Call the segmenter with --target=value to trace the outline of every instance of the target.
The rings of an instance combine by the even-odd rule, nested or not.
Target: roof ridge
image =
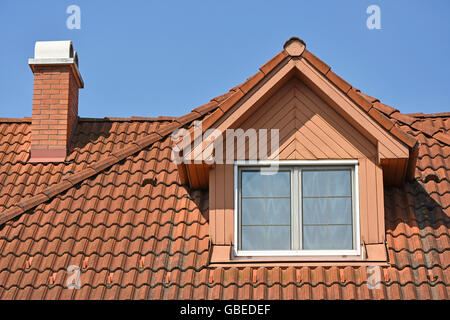
[[[430,113],[426,113],[418,112],[416,113],[409,113],[405,114],[407,115],[418,118],[446,118],[450,117],[450,112],[446,112]]]
[[[126,122],[131,121],[150,121],[157,122],[174,121],[180,117],[170,116],[148,117],[134,116],[130,116],[132,117],[105,117],[101,118],[89,117],[79,117],[78,119],[79,121],[88,122],[94,122],[109,121],[113,122],[120,121]]]
[[[75,185],[95,175],[117,163],[129,156],[138,152],[166,136],[175,130],[182,127],[207,113],[207,111],[201,112],[196,111],[177,118],[171,123],[166,126],[162,127],[161,131],[152,133],[129,143],[123,148],[112,153],[106,157],[95,162],[87,166],[87,168],[63,178],[60,182],[53,184],[34,195],[11,206],[0,214],[0,225],[49,200],[69,189]]]
[[[32,119],[31,117],[18,118],[14,118],[0,117],[0,123],[11,123],[16,122],[31,123]]]

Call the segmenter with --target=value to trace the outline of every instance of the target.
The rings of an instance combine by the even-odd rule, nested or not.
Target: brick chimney
[[[78,58],[71,41],[44,41],[35,43],[35,55],[33,59],[29,59],[29,64],[34,74],[34,84],[31,135],[31,146],[29,162],[63,162],[69,149],[71,136],[76,126],[78,117],[78,89],[85,87],[78,68]]]

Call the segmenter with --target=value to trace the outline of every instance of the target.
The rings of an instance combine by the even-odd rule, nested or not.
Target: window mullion
[[[299,213],[301,209],[299,206],[300,205],[299,200],[299,188],[300,190],[299,181],[299,167],[293,167],[291,173],[292,177],[291,182],[291,204],[292,208],[291,212],[292,216],[292,240],[292,250],[300,250],[301,248],[300,244],[301,238],[300,227],[300,223],[299,219],[300,217]]]
[[[297,197],[298,197],[296,201],[298,205],[298,209],[296,214],[298,218],[298,223],[297,227],[298,235],[298,242],[299,250],[303,250],[302,223],[302,208],[303,210],[302,203],[302,169],[298,167],[296,177],[298,188],[297,193]]]

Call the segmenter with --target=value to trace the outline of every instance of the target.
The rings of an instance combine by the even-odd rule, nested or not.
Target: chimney
[[[29,162],[63,162],[68,152],[71,136],[77,124],[78,112],[78,89],[85,87],[78,68],[78,58],[71,41],[40,41],[35,43],[35,55],[33,59],[29,59],[29,64],[34,74],[34,84],[31,135],[31,146]]]

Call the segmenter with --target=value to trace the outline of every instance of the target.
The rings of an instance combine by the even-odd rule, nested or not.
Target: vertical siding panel
[[[216,193],[215,195],[216,183],[216,171],[214,167],[210,168],[209,179],[209,232],[211,239],[212,243],[216,243],[215,228],[216,230],[216,203],[215,199]]]
[[[378,210],[377,214],[378,224],[378,242],[380,243],[384,243],[385,239],[385,229],[384,206],[384,192],[383,177],[382,168],[378,166],[376,166],[375,171],[376,169],[376,174],[377,202],[377,206]]]
[[[367,221],[368,223],[367,210],[367,193],[363,191],[366,190],[367,184],[366,166],[367,159],[360,159],[359,178],[359,189],[360,209],[360,213],[361,235],[361,240],[367,243],[368,241],[368,226]]]
[[[234,224],[234,174],[233,165],[229,164],[225,166],[225,171],[224,169],[225,179],[225,212],[224,210],[225,217],[224,221],[225,233],[225,244],[233,244]]]
[[[377,215],[378,211],[377,206],[377,196],[376,177],[375,164],[369,159],[366,160],[366,165],[367,185],[366,189],[361,190],[362,192],[367,194],[367,198],[368,234],[368,243],[378,243],[378,222]]]
[[[225,206],[225,182],[224,177],[225,177],[224,173],[225,165],[220,164],[216,166],[216,189],[215,191],[216,197],[215,201],[216,205],[216,244],[225,244],[224,238],[225,228],[225,216],[224,212]]]

